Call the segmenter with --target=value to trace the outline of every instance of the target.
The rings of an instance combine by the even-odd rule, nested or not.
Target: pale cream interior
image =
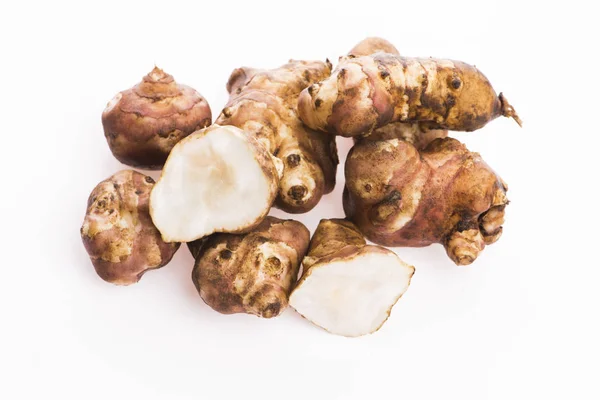
[[[322,265],[316,264],[307,279],[295,289],[290,298],[290,305],[308,320],[332,333],[352,337],[359,336],[376,331],[385,321],[391,308],[397,299],[407,290],[414,268],[403,262],[393,253],[372,252],[347,260],[342,260]]]
[[[271,205],[270,182],[255,157],[255,151],[244,134],[235,127],[218,127],[211,130],[204,135],[193,135],[175,146],[163,170],[161,178],[155,186],[151,194],[152,219],[165,240],[188,242],[215,232],[235,231],[254,223]]]

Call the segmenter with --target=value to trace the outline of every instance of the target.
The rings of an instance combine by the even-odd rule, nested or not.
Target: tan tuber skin
[[[373,140],[402,139],[412,144],[419,150],[424,148],[432,141],[437,138],[447,137],[448,131],[444,129],[432,129],[428,128],[426,123],[412,122],[413,123],[397,122],[392,122],[377,129],[360,139]],[[389,42],[383,38],[373,37],[369,37],[358,43],[349,53],[349,55],[360,56],[367,56],[378,52],[382,52],[396,55],[400,55],[397,49]]]
[[[160,170],[174,145],[194,131],[211,125],[211,110],[205,99],[196,91],[189,87],[175,82],[172,76],[155,67],[141,82],[132,88],[118,93],[108,104],[102,115],[102,120],[105,136],[113,154],[120,162],[135,167],[153,170]]]
[[[335,185],[335,175],[338,162],[335,138],[326,136],[305,127],[300,120],[296,112],[297,98],[301,91],[312,84],[326,78],[331,73],[331,64],[318,61],[292,61],[274,70],[261,70],[249,68],[238,68],[231,74],[227,87],[230,97],[229,101],[216,121],[219,125],[234,125],[254,135],[274,157],[282,170],[279,194],[274,206],[290,213],[305,213],[316,205],[324,194],[331,192]]]
[[[82,241],[99,276],[106,281],[119,285],[129,285],[137,282],[146,271],[162,267],[168,263],[179,247],[179,243],[165,243],[150,219],[149,210],[149,196],[154,183],[152,178],[131,170],[124,170],[99,183],[89,196],[86,215],[81,230]]]
[[[289,294],[296,280],[300,264],[308,246],[310,234],[305,225],[293,220],[281,220],[270,216],[265,218],[259,226],[250,233],[239,235],[219,233],[208,237],[199,250],[196,243],[189,247],[196,260],[192,275],[193,281],[203,300],[215,310],[223,314],[246,313],[268,318],[277,316],[287,307]]]
[[[371,141],[361,141],[352,148],[347,158],[345,167],[346,185],[344,193],[344,209],[348,218],[354,222],[369,240],[381,245],[417,247],[440,243],[444,245],[450,258],[458,265],[466,265],[472,263],[487,244],[493,243],[501,236],[505,205],[509,204],[506,196],[507,186],[483,160],[478,153],[471,152],[457,140],[449,138],[435,140],[420,152],[411,144],[395,139],[377,142]]]
[[[412,58],[381,52],[369,55],[359,56],[351,54],[342,58],[330,77],[305,89],[298,98],[298,112],[303,122],[310,128],[329,132],[348,137],[366,135],[378,128],[394,122],[422,122],[429,129],[445,129],[459,131],[474,131],[499,116],[513,117],[520,125],[520,119],[502,94],[497,95],[486,77],[474,67],[462,62],[449,60]]]

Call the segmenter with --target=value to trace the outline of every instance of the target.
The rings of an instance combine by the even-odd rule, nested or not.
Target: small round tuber
[[[265,318],[277,317],[288,305],[288,296],[297,277],[300,263],[308,246],[310,233],[304,225],[294,220],[281,220],[274,217],[267,217],[252,232],[242,235],[220,233],[210,236],[196,253],[196,260],[192,275],[193,281],[203,301],[217,311],[224,314],[246,313]]]
[[[102,115],[102,120],[105,136],[112,153],[120,162],[135,167],[154,170],[161,169],[168,155],[175,144],[196,130],[206,127],[211,124],[211,110],[205,99],[196,91],[189,87],[175,82],[172,76],[155,67],[141,82],[132,88],[118,93],[108,104]]]
[[[146,271],[162,267],[168,263],[178,248],[180,243],[166,243],[161,239],[160,234],[151,221],[149,213],[149,196],[154,183],[152,178],[131,170],[124,170],[99,183],[89,196],[86,215],[80,231],[83,242],[98,275],[106,281],[119,285],[129,285],[137,282]]]

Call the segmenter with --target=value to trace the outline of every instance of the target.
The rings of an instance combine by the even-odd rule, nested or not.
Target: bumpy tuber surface
[[[388,318],[392,308],[407,289],[414,273],[414,268],[400,260],[396,254],[380,246],[367,245],[364,238],[355,225],[348,221],[337,219],[321,220],[311,241],[308,254],[303,261],[304,273],[290,296],[290,305],[303,316],[318,326],[334,334],[352,337],[363,335],[377,331]]]
[[[153,221],[166,242],[187,242],[196,240],[215,232],[241,233],[256,227],[268,213],[278,191],[278,172],[271,156],[253,136],[242,130],[232,126],[212,125],[185,138],[174,147],[165,164],[160,178],[152,191],[150,199],[150,212]]]
[[[476,68],[463,62],[438,59],[409,58],[382,52],[358,57],[352,54],[341,58],[337,67],[330,77],[305,89],[298,99],[298,111],[301,118],[309,128],[330,132],[347,137],[367,134],[378,128],[393,122],[417,122],[426,123],[428,128],[461,131],[474,131],[498,116],[513,117],[520,125],[520,120],[515,111],[502,94],[497,95],[487,78]]]
[[[444,129],[432,129],[427,126],[427,123],[413,122],[393,122],[376,129],[369,134],[360,138],[370,140],[402,139],[412,144],[418,149],[423,149],[432,141],[437,138],[447,137],[448,131]],[[373,37],[369,37],[358,43],[349,53],[349,55],[357,56],[366,56],[381,52],[396,55],[400,55],[397,49],[389,42],[383,38]]]
[[[331,64],[318,61],[292,61],[274,70],[260,70],[249,68],[241,68],[234,70],[229,79],[227,89],[230,94],[229,101],[216,122],[222,125],[234,125],[252,134],[277,160],[282,172],[278,197],[275,206],[291,213],[307,212],[317,204],[323,195],[332,191],[335,184],[335,177],[338,161],[335,140],[305,127],[299,119],[296,110],[298,96],[303,89],[327,77],[331,71]]]
[[[483,160],[479,154],[471,152],[457,140],[449,138],[435,140],[419,153],[413,145],[397,139],[376,142],[372,141],[361,141],[352,148],[347,158],[345,167],[346,185],[344,193],[344,207],[347,217],[356,224],[369,240],[382,245],[417,247],[440,243],[444,245],[450,258],[458,265],[471,264],[486,245],[494,242],[501,236],[505,205],[509,204],[506,196],[507,186]]]
[[[217,234],[210,236],[196,253],[196,260],[192,275],[192,279],[202,299],[211,307],[217,311],[224,314],[247,313],[266,318],[278,316],[288,306],[288,297],[297,277],[300,263],[307,249],[309,241],[309,232],[305,226],[299,222],[291,220],[282,220],[267,216],[257,228],[245,235]]]
[[[108,104],[102,115],[105,136],[113,154],[120,162],[132,166],[147,169],[161,169],[168,155],[175,144],[196,130],[206,127],[211,124],[211,111],[207,102],[198,92],[187,86],[176,83],[172,76],[155,67],[141,82],[132,88],[118,93]]]
[[[161,239],[160,234],[151,221],[149,213],[149,196],[154,183],[152,178],[131,170],[124,170],[99,183],[89,196],[86,215],[80,232],[83,242],[98,275],[106,281],[119,285],[129,285],[137,282],[146,271],[162,267],[168,263],[178,248],[180,243],[166,243]]]

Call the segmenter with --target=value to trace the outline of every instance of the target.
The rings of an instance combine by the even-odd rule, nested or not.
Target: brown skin
[[[86,215],[81,230],[82,241],[99,276],[106,281],[119,285],[129,285],[137,282],[146,271],[162,267],[169,262],[179,247],[179,243],[165,243],[150,219],[149,210],[149,196],[154,183],[152,178],[131,170],[124,170],[99,183],[89,196]]]
[[[121,92],[108,104],[102,115],[102,120],[105,136],[113,154],[120,162],[135,167],[153,170],[160,170],[174,145],[196,130],[210,125],[212,116],[208,103],[197,91],[187,86],[176,83],[172,76],[155,67],[141,82],[132,88]]]
[[[369,140],[376,140],[399,139],[404,140],[412,144],[419,150],[424,148],[436,138],[440,138],[447,137],[448,131],[444,129],[431,129],[425,124],[417,122],[410,123],[398,122],[394,122],[383,126],[375,130],[368,135],[361,138]],[[383,38],[373,37],[369,37],[358,43],[349,53],[349,55],[360,56],[367,56],[378,52],[382,52],[396,55],[400,55],[397,49],[389,42]]]
[[[312,209],[319,201],[323,195],[331,192],[335,185],[335,175],[338,162],[335,138],[321,134],[305,127],[299,119],[296,110],[298,96],[303,89],[318,81],[325,79],[331,73],[331,64],[318,61],[292,61],[274,70],[261,70],[249,68],[238,68],[231,74],[227,87],[230,97],[229,101],[216,121],[219,125],[233,125],[245,130],[257,138],[260,143],[279,161],[282,172],[278,197],[275,206],[289,213],[303,213]]]
[[[457,140],[449,138],[435,140],[419,153],[413,145],[400,140],[372,141],[361,141],[350,150],[345,167],[346,185],[343,198],[346,215],[357,225],[367,238],[375,243],[387,246],[421,247],[436,243],[444,244],[450,258],[458,265],[466,265],[473,262],[486,245],[494,242],[501,236],[505,205],[509,204],[506,196],[507,186],[483,160],[478,153],[471,152]]]
[[[421,122],[429,129],[445,129],[459,131],[474,131],[499,116],[513,117],[520,125],[520,119],[502,94],[497,95],[487,78],[476,68],[463,62],[447,60],[410,58],[388,53],[378,52],[370,55],[361,56],[349,55],[341,58],[337,67],[329,78],[304,90],[298,100],[298,112],[303,122],[310,128],[329,132],[348,137],[367,135],[374,130],[392,122]]]
[[[195,265],[192,274],[192,279],[202,299],[213,309],[223,314],[246,313],[268,318],[277,316],[287,307],[289,295],[298,275],[299,266],[308,246],[310,234],[305,225],[293,220],[282,220],[269,216],[252,232],[241,235],[219,233],[209,237],[197,253]]]

